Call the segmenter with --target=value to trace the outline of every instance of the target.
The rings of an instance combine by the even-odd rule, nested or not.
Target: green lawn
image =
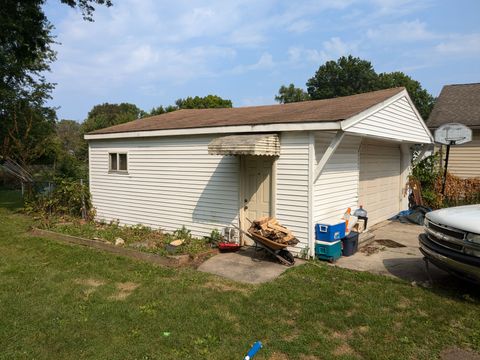
[[[480,350],[480,308],[478,295],[469,293],[465,286],[451,291],[419,288],[404,282],[373,275],[348,271],[316,263],[290,269],[276,281],[259,286],[239,284],[192,270],[161,268],[78,246],[71,246],[40,238],[31,237],[26,233],[33,220],[13,211],[16,197],[10,193],[0,192],[0,299],[0,359],[241,359],[251,343],[260,339],[265,345],[256,359],[435,359],[443,348],[452,346]]]

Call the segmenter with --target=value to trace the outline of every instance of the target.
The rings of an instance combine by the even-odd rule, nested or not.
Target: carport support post
[[[400,144],[401,154],[400,189],[399,200],[400,206],[400,210],[407,210],[409,205],[408,200],[408,179],[411,169],[411,163],[412,157],[411,148],[411,144],[405,143]]]
[[[308,231],[309,245],[308,254],[311,258],[315,256],[315,244],[314,221],[314,209],[313,198],[314,186],[321,174],[323,169],[340,144],[345,134],[343,130],[338,130],[332,140],[319,162],[316,164],[315,137],[315,133],[310,131],[309,138],[309,195],[308,193],[309,205]]]
[[[314,220],[314,184],[315,160],[315,133],[311,131],[309,133],[308,162],[308,169],[309,167],[308,176],[309,176],[308,183],[308,222],[307,220],[308,228],[308,250],[307,257],[314,258],[315,254],[315,243]]]

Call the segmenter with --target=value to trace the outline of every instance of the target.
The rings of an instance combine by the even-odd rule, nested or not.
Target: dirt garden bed
[[[160,230],[155,230],[141,225],[131,226],[121,226],[116,223],[108,223],[86,222],[77,219],[67,222],[50,223],[48,227],[37,227],[32,230],[32,235],[43,236],[64,242],[88,246],[124,256],[165,266],[197,266],[205,260],[219,251],[214,246],[215,242],[210,238],[196,238],[190,235],[190,231],[184,227],[171,233],[165,233]]]

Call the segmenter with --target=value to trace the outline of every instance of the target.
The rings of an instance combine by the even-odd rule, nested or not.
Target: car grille
[[[441,246],[457,252],[463,252],[463,241],[466,234],[460,230],[453,229],[444,227],[434,223],[427,221],[426,225],[427,229],[431,230],[436,233],[429,232],[428,235],[429,239],[434,242]],[[435,233],[438,234],[436,237]]]
[[[463,248],[463,246],[455,243],[450,242],[434,237],[431,235],[429,235],[429,239],[444,247],[460,252],[462,252]]]
[[[465,236],[465,233],[463,232],[450,229],[439,226],[429,221],[428,222],[427,228],[428,227],[435,231],[457,239],[463,240]]]

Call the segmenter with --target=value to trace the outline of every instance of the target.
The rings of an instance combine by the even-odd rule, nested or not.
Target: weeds
[[[116,239],[121,238],[127,247],[132,247],[144,251],[164,255],[168,254],[166,247],[171,241],[179,239],[184,241],[182,245],[178,247],[177,254],[185,254],[194,255],[206,251],[212,247],[206,238],[196,238],[191,235],[191,231],[184,226],[180,229],[175,230],[173,233],[167,233],[139,224],[132,226],[123,226],[115,221],[109,223],[88,221],[88,222],[77,219],[70,219],[71,221],[49,224],[48,229],[68,235],[77,236],[109,243],[114,244]]]

